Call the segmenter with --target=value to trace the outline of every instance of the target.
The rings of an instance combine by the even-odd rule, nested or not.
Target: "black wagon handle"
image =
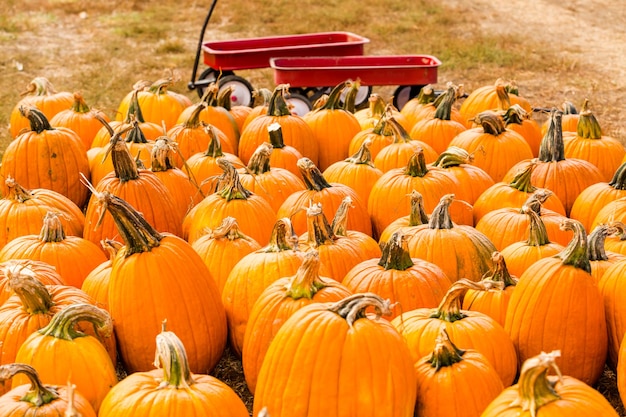
[[[188,84],[188,90],[194,90],[196,86],[195,84],[200,58],[204,37],[208,24],[213,13],[215,7],[217,3],[217,0],[213,0],[203,24],[200,35],[197,48],[193,67],[190,81]]]

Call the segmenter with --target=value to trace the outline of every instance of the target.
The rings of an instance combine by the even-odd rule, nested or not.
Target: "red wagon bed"
[[[290,57],[307,55],[326,56],[362,55],[364,46],[369,39],[350,32],[319,32],[304,34],[236,39],[232,40],[207,42],[203,44],[203,51],[204,63],[212,68],[225,71],[246,69],[265,68],[270,67],[270,59],[274,57]]]

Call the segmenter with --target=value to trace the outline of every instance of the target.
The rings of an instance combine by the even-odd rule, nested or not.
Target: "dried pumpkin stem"
[[[533,246],[537,247],[546,245],[550,243],[548,236],[546,227],[544,223],[539,214],[528,206],[523,206],[521,211],[529,216],[529,237],[525,243],[529,246]]]
[[[435,318],[449,322],[453,322],[465,318],[466,316],[461,309],[461,302],[463,297],[469,289],[480,291],[487,291],[494,288],[503,288],[503,282],[497,282],[486,280],[475,282],[465,278],[461,278],[454,283],[449,289],[437,308],[430,316],[431,318]]]
[[[83,303],[78,303],[67,307],[54,315],[50,323],[38,331],[41,335],[50,336],[64,340],[72,340],[76,338],[86,336],[86,334],[76,329],[76,323],[80,321],[87,321],[92,323],[98,332],[105,336],[110,335],[113,329],[113,325],[111,317],[107,311],[91,304]]]
[[[392,270],[403,271],[412,267],[414,263],[409,252],[407,240],[401,231],[396,231],[388,241],[382,244],[382,254],[378,264],[386,270]]]
[[[376,167],[375,166],[372,160],[372,156],[370,147],[372,142],[370,139],[366,139],[361,145],[357,151],[357,152],[352,155],[343,161],[354,164],[361,164],[368,165],[372,167]]]
[[[271,168],[270,163],[270,159],[273,149],[270,143],[265,142],[259,145],[255,151],[251,156],[249,161],[247,167],[248,172],[253,175],[260,175],[269,172]]]
[[[578,221],[570,219],[565,219],[560,225],[560,230],[570,230],[574,232],[574,236],[566,248],[557,255],[562,260],[562,264],[576,267],[590,273],[591,269],[588,250],[587,234],[583,225]]]
[[[296,273],[290,281],[287,288],[285,295],[295,300],[303,298],[312,299],[315,294],[321,289],[326,287],[326,285],[321,279],[319,274],[320,264],[319,253],[314,250],[305,253],[304,259],[302,264],[298,269]]]
[[[565,159],[564,147],[562,129],[562,112],[555,108],[554,107],[551,111],[549,120],[548,129],[541,142],[539,152],[538,159],[543,162],[557,162]]]
[[[443,367],[448,367],[463,360],[462,356],[465,354],[465,351],[460,349],[451,341],[447,332],[445,326],[441,326],[439,335],[437,337],[434,349],[431,355],[427,360],[435,370],[437,372]]]
[[[298,241],[294,231],[293,226],[289,218],[280,218],[275,224],[270,237],[269,244],[261,250],[266,253],[276,252],[280,252],[288,250],[294,250],[294,243]]]
[[[43,221],[43,225],[39,235],[39,239],[43,242],[61,242],[65,239],[66,235],[62,224],[60,218],[60,213],[48,211],[44,217]]]
[[[404,171],[404,174],[413,177],[424,177],[429,171],[426,162],[425,156],[422,148],[420,147],[418,151],[411,156]]]
[[[536,166],[536,160],[531,160],[523,169],[516,173],[513,179],[508,185],[513,188],[519,191],[526,193],[532,193],[537,189],[531,182],[532,177],[532,173]]]
[[[494,282],[502,282],[503,284],[502,290],[510,286],[514,286],[517,284],[518,280],[512,276],[508,270],[504,257],[500,252],[496,251],[492,255],[491,259],[494,265],[494,269],[491,273],[491,275],[488,279]]]
[[[53,130],[54,128],[50,125],[49,121],[46,117],[43,112],[34,106],[28,105],[20,105],[19,110],[20,114],[25,117],[29,120],[31,130],[39,134],[46,130]]]
[[[409,222],[408,226],[411,227],[429,223],[429,218],[425,211],[423,203],[423,195],[416,190],[412,190],[410,197],[410,207]]]
[[[216,161],[219,167],[225,171],[222,178],[218,184],[218,188],[216,192],[223,198],[228,201],[236,199],[247,199],[253,194],[244,187],[240,180],[239,175],[233,164],[224,158],[220,158]]]
[[[518,383],[518,387],[519,397],[510,405],[516,407],[521,407],[523,411],[529,412],[532,417],[536,417],[539,409],[543,406],[561,398],[556,392],[554,388],[557,381],[549,378],[547,374],[548,370],[555,369],[560,380],[561,374],[554,360],[560,356],[560,351],[553,351],[549,353],[543,352],[537,356],[526,360],[522,366]]]
[[[376,294],[372,293],[359,293],[347,297],[329,306],[328,310],[336,313],[346,320],[349,326],[352,327],[355,321],[366,317],[366,310],[369,308],[373,308],[377,318],[378,318],[384,315],[390,315],[392,306],[390,300],[385,300]]]
[[[51,309],[54,304],[52,297],[44,284],[36,278],[33,272],[22,265],[15,264],[5,270],[5,274],[9,280],[9,288],[19,297],[24,309],[31,315],[46,313]]]
[[[195,383],[192,377],[188,362],[187,355],[182,341],[172,332],[164,330],[156,336],[156,354],[155,365],[162,368],[164,372],[164,376],[163,380],[158,388],[173,387],[179,389],[186,389]]]
[[[35,407],[41,407],[59,398],[59,395],[57,391],[54,387],[44,385],[38,375],[37,371],[32,366],[21,363],[13,363],[0,366],[0,381],[5,381],[12,378],[19,373],[23,374],[29,379],[31,386],[27,393],[21,398],[18,400],[30,403]]]
[[[346,196],[342,201],[339,207],[336,212],[331,225],[334,235],[339,236],[347,236],[348,228],[347,230],[348,214],[349,209],[353,207],[353,202],[350,196]]]
[[[308,190],[315,191],[320,191],[324,189],[332,187],[332,186],[325,178],[322,173],[316,165],[307,157],[302,157],[297,162],[297,166],[301,173],[304,180],[306,186]]]
[[[587,236],[588,243],[589,261],[605,261],[609,259],[606,253],[605,246],[605,241],[607,236],[612,234],[616,232],[616,228],[613,228],[608,225],[604,224],[600,224]]]
[[[455,195],[453,194],[447,194],[442,197],[430,216],[429,223],[429,229],[450,229],[454,227],[452,220],[450,216],[449,207],[454,199]]]
[[[306,209],[307,221],[307,243],[313,247],[316,248],[322,245],[329,244],[333,244],[336,237],[335,236],[331,226],[328,222],[323,212],[321,203],[313,203]]]

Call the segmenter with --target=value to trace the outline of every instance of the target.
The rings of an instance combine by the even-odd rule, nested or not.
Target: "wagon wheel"
[[[312,105],[308,98],[305,94],[301,94],[297,92],[290,91],[286,99],[291,108],[291,113],[295,115],[302,116],[312,110]]]
[[[222,76],[218,82],[219,91],[229,87],[232,88],[231,99],[231,105],[253,106],[254,100],[253,95],[254,87],[245,79],[235,75],[228,75],[226,76]]]
[[[419,85],[406,85],[404,86],[399,86],[395,91],[393,97],[393,105],[400,111],[408,101],[415,97],[417,97],[420,91],[423,86]]]
[[[200,98],[202,98],[204,94],[206,87],[210,84],[216,82],[220,74],[220,71],[213,68],[209,67],[201,73],[198,79],[194,84],[195,89]],[[223,77],[235,74],[231,71],[223,71],[221,75]]]

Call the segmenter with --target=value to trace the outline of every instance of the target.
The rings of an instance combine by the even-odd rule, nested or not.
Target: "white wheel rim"
[[[252,95],[247,86],[239,82],[235,81],[230,81],[223,84],[219,89],[224,89],[230,87],[232,88],[231,99],[231,105],[238,105],[249,106],[252,101]]]

